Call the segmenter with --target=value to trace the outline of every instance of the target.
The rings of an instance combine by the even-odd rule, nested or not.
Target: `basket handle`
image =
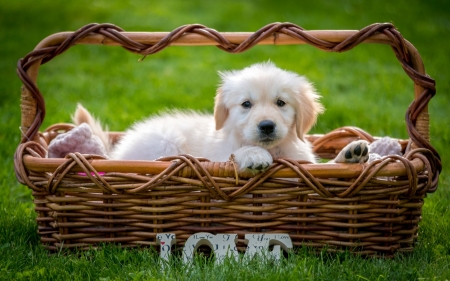
[[[390,45],[405,72],[414,81],[414,99],[407,111],[405,116],[408,132],[414,147],[425,148],[432,152],[439,171],[441,171],[441,162],[439,154],[431,145],[429,141],[429,118],[427,105],[429,101],[436,93],[435,81],[426,74],[421,57],[413,45],[403,38],[397,29],[391,23],[378,23],[370,25],[358,31],[344,30],[333,30],[307,31],[293,23],[273,23],[263,27],[255,32],[220,32],[202,25],[196,24],[182,26],[170,32],[125,32],[120,28],[111,24],[89,24],[74,32],[64,32],[51,35],[40,42],[35,49],[25,57],[19,60],[17,71],[19,76],[23,83],[21,104],[22,120],[21,118],[22,143],[31,140],[38,141],[38,132],[45,116],[45,104],[44,99],[36,84],[39,67],[76,44],[92,44],[115,45],[121,46],[129,51],[145,56],[158,52],[171,45],[215,45],[226,52],[233,53],[243,52],[258,44],[308,44],[323,50],[333,52],[342,52],[350,50],[361,43],[376,43]]]

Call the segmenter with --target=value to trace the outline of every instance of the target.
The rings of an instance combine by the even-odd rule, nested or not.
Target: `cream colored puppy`
[[[283,157],[315,163],[316,158],[309,143],[305,140],[304,136],[316,122],[317,115],[324,110],[319,101],[319,96],[307,79],[292,72],[279,69],[271,62],[252,65],[239,71],[220,72],[222,81],[215,98],[214,116],[192,112],[181,112],[175,111],[156,116],[134,124],[113,147],[104,140],[110,158],[129,160],[154,160],[161,157],[185,154],[206,158],[212,161],[221,162],[227,161],[232,153],[240,170],[249,170],[254,173],[264,170],[272,164],[274,158]],[[367,142],[358,142],[349,147],[336,158],[336,162],[366,162]],[[73,122],[80,124],[84,122],[89,124],[93,132],[105,140],[106,134],[101,127],[82,106],[78,106]],[[352,159],[359,151],[360,157],[356,155],[356,161]]]

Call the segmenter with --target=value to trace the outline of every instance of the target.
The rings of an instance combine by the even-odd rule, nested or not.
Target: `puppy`
[[[214,116],[188,111],[174,111],[165,113],[134,124],[114,146],[109,143],[106,132],[102,130],[100,124],[82,106],[78,106],[74,119],[75,124],[87,123],[95,134],[103,140],[111,159],[136,160],[154,160],[160,157],[187,154],[217,162],[227,161],[232,154],[240,170],[248,170],[253,173],[265,170],[272,164],[274,158],[283,157],[315,163],[316,158],[309,143],[304,136],[315,123],[318,115],[324,111],[319,101],[319,97],[312,85],[306,78],[295,73],[278,68],[270,62],[253,65],[238,71],[219,72],[222,81],[215,97]],[[363,140],[346,149],[334,161],[339,162],[367,162],[367,145]]]

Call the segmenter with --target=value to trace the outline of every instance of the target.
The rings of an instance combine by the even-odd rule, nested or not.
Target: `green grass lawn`
[[[85,1],[0,1],[0,156],[0,279],[13,280],[275,280],[450,280],[450,181],[448,163],[450,159],[447,147],[450,143],[449,82],[450,2],[435,0],[417,3],[410,1],[232,1]],[[183,24],[200,23],[220,31],[254,31],[271,22],[292,22],[310,30],[321,29],[359,29],[375,22],[393,22],[407,40],[416,46],[422,56],[428,74],[436,80],[437,94],[429,104],[432,143],[441,154],[444,166],[438,191],[426,199],[416,250],[410,254],[401,254],[392,259],[365,259],[347,254],[333,255],[326,254],[312,255],[306,249],[276,265],[261,261],[255,261],[245,266],[231,261],[220,267],[199,257],[189,272],[176,260],[166,273],[159,270],[155,253],[151,250],[126,250],[108,246],[103,250],[49,255],[39,244],[31,193],[14,178],[13,155],[20,139],[20,82],[15,73],[17,60],[29,53],[40,40],[55,32],[77,29],[91,22],[111,22],[128,31],[170,31]],[[56,122],[67,122],[79,101],[115,131],[122,131],[134,121],[167,108],[187,108],[211,112],[216,87],[219,81],[217,71],[241,68],[256,62],[271,60],[281,67],[306,75],[322,95],[326,110],[311,133],[325,133],[338,127],[350,125],[360,127],[374,135],[408,138],[403,116],[413,97],[412,84],[388,46],[362,45],[347,53],[327,53],[308,46],[258,46],[242,54],[231,55],[212,47],[171,47],[140,62],[141,57],[116,47],[90,46],[76,46],[41,68],[38,82],[46,100],[47,114],[42,129]]]

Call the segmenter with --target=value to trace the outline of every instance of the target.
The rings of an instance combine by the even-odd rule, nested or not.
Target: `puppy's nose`
[[[269,120],[264,120],[259,123],[258,127],[261,133],[268,135],[274,132],[275,126],[276,126],[275,123]]]

